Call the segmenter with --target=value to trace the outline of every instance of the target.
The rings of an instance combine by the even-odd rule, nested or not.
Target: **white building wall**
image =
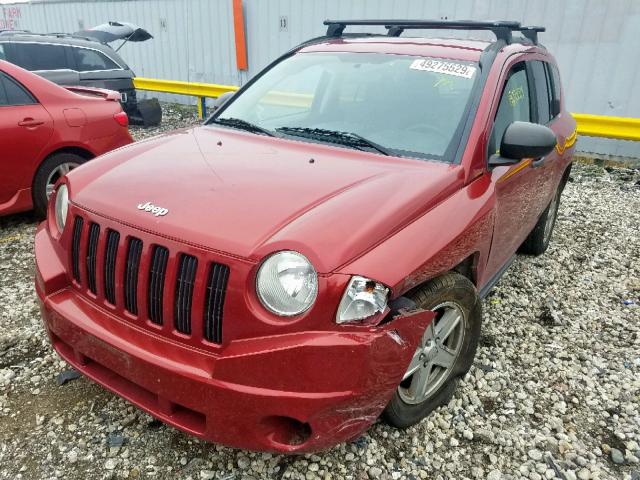
[[[548,31],[540,35],[540,40],[557,58],[570,111],[615,116],[640,117],[640,1],[634,0],[309,0],[244,0],[249,70],[243,73],[236,69],[232,9],[232,0],[107,0],[81,1],[52,0],[4,6],[19,9],[19,15],[12,13],[13,26],[40,32],[71,32],[112,20],[130,21],[146,28],[156,37],[148,42],[124,45],[120,53],[139,76],[240,85],[283,52],[310,37],[321,35],[326,31],[321,22],[327,18],[350,18],[501,19],[546,26]],[[640,142],[580,138],[579,150],[615,155],[640,157]],[[483,38],[484,32],[472,32],[468,38]],[[425,32],[434,36],[448,36],[450,32]],[[281,27],[282,19],[286,20],[286,28]]]

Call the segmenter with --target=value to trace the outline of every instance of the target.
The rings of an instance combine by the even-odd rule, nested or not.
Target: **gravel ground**
[[[233,479],[249,478],[448,479],[625,479],[640,480],[640,248],[637,229],[640,224],[640,172],[577,165],[564,193],[552,247],[540,258],[519,257],[485,303],[483,332],[476,362],[451,401],[420,424],[402,432],[378,423],[353,444],[342,444],[322,454],[296,457],[246,452],[202,442],[162,424],[82,377],[59,386],[58,375],[69,369],[51,350],[42,327],[33,286],[34,273],[32,247],[35,221],[31,214],[0,218],[0,478],[19,479],[63,478],[68,479],[134,478]],[[191,110],[166,110],[163,129],[131,129],[137,139],[163,130],[194,123]]]

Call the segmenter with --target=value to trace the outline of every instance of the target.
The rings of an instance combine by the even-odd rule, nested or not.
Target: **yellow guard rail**
[[[135,88],[139,90],[144,90],[198,97],[198,115],[202,120],[206,115],[206,98],[216,98],[224,93],[237,91],[240,87],[234,86],[213,84],[166,80],[154,79],[139,77],[135,77],[134,82]]]
[[[605,116],[601,115],[581,114],[574,113],[573,116],[577,122],[577,131],[579,135],[616,139],[640,141],[640,119],[636,118]]]
[[[134,83],[136,89],[198,97],[198,115],[202,120],[206,115],[206,98],[216,98],[224,93],[237,91],[240,87],[228,85],[165,80],[136,77]],[[574,113],[573,115],[577,122],[577,134],[585,136],[640,141],[640,118],[619,117]]]

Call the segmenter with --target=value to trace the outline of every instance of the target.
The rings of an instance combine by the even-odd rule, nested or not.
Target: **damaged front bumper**
[[[387,404],[400,381],[423,333],[434,314],[429,311],[402,311],[390,321],[378,327],[347,326],[331,331],[310,331],[231,341],[219,354],[177,343],[115,316],[90,302],[59,281],[63,267],[53,254],[48,236],[40,229],[36,238],[37,267],[36,285],[45,325],[53,346],[60,355],[83,374],[167,423],[206,440],[244,449],[296,453],[318,451],[357,437],[373,423]]]

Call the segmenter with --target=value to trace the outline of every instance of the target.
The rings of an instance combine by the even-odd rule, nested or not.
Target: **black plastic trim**
[[[486,297],[511,265],[517,256],[514,253],[505,263],[487,283],[481,289],[478,296],[482,299],[486,298]]]

